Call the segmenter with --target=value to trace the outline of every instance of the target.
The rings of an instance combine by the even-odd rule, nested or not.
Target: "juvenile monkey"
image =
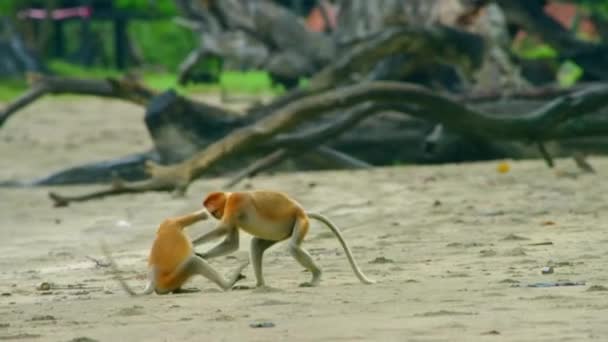
[[[264,251],[278,242],[289,239],[289,251],[296,261],[312,273],[311,281],[300,284],[300,286],[318,286],[321,276],[321,270],[314,262],[311,256],[301,245],[309,229],[309,218],[315,219],[327,225],[336,236],[343,248],[354,272],[361,282],[368,284],[375,283],[363,274],[353,258],[350,250],[337,227],[328,219],[320,214],[308,213],[296,202],[283,193],[270,191],[250,191],[248,192],[212,192],[203,200],[203,206],[216,218],[220,220],[219,225],[213,230],[193,240],[195,246],[210,240],[226,235],[224,240],[206,253],[196,254],[206,259],[216,257],[230,253],[238,249],[239,245],[239,228],[254,236],[251,242],[251,258],[258,287],[265,285],[262,270],[262,260]]]
[[[102,244],[102,249],[123,289],[132,296],[147,295],[152,293],[163,294],[182,291],[181,286],[191,277],[195,275],[201,275],[212,281],[225,290],[231,289],[234,284],[240,279],[240,272],[249,264],[248,260],[239,266],[230,276],[227,281],[219,274],[202,258],[194,254],[192,242],[184,233],[183,229],[197,222],[208,218],[208,214],[203,209],[190,214],[164,220],[159,227],[148,258],[148,282],[143,292],[139,294],[133,291],[118,274],[118,269],[106,246]]]

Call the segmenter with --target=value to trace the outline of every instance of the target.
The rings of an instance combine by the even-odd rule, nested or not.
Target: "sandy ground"
[[[312,172],[259,177],[247,183],[254,188],[278,189],[289,193],[309,209],[329,215],[342,228],[364,272],[379,282],[374,285],[361,285],[354,276],[337,241],[320,224],[313,225],[306,246],[325,272],[319,288],[301,288],[296,285],[309,277],[288,254],[284,243],[269,249],[265,259],[265,276],[272,289],[222,292],[202,277],[193,278],[188,287],[201,289],[198,293],[130,298],[121,291],[106,267],[98,267],[91,258],[102,259],[98,246],[100,239],[109,243],[131,286],[143,289],[147,251],[161,219],[196,209],[205,193],[221,186],[223,179],[200,180],[191,187],[186,198],[174,199],[162,192],[108,199],[53,209],[46,195],[49,189],[0,189],[0,340],[39,341],[67,341],[83,336],[99,341],[499,341],[608,341],[608,232],[605,224],[608,206],[606,202],[608,159],[592,158],[598,172],[596,176],[561,177],[538,161],[514,162],[508,174],[496,173],[496,162],[428,167],[397,167],[355,172]],[[144,150],[151,145],[142,124],[143,110],[123,103],[93,99],[46,99],[13,118],[0,130],[0,179],[38,177],[67,166]],[[247,256],[249,236],[241,236],[241,250],[232,257],[214,259],[212,264],[226,274]],[[583,281],[585,286],[530,288],[527,284],[560,280]],[[195,236],[214,227],[212,220],[194,226],[189,233]],[[559,171],[575,172],[571,161],[559,160]],[[253,328],[251,323],[272,322],[275,327]],[[242,285],[254,284],[251,266]],[[554,265],[554,274],[541,275],[542,267]],[[52,284],[50,291],[36,289],[44,281]],[[63,192],[83,191],[86,187],[64,187]]]

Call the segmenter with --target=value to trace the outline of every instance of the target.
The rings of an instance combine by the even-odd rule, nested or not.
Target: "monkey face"
[[[223,217],[226,201],[227,195],[223,192],[212,192],[203,200],[203,205],[208,211],[212,216],[219,220]]]

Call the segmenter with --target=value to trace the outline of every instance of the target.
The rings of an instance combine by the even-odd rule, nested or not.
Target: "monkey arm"
[[[235,226],[228,234],[224,240],[206,253],[196,253],[204,259],[208,259],[228,254],[238,250],[239,246],[239,230]]]
[[[187,215],[185,215],[175,218],[175,221],[179,226],[184,228],[202,220],[206,220],[208,217],[206,210],[207,209],[202,209]]]
[[[193,240],[192,239],[193,246],[196,246],[203,243],[216,239],[225,235],[229,233],[230,230],[231,229],[222,224],[216,228],[211,231],[204,234]]]

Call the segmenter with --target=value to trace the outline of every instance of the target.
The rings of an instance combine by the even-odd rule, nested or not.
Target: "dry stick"
[[[314,151],[316,155],[323,159],[333,161],[335,165],[339,165],[341,168],[360,169],[364,169],[372,167],[372,165],[366,162],[354,157],[350,155],[326,146],[322,145],[317,147]]]
[[[154,178],[135,184],[116,180],[110,189],[91,192],[87,194],[72,196],[63,196],[56,193],[49,193],[50,198],[55,202],[55,206],[66,206],[71,202],[84,201],[124,193],[133,193],[149,191],[163,191],[180,190],[180,185],[185,188],[189,182],[189,170],[184,167],[179,175],[171,172],[171,167],[160,166],[148,161],[146,165],[147,171]],[[377,109],[381,110],[392,108],[392,104],[385,104],[377,106],[370,102],[365,102],[356,106],[335,123],[327,125],[311,132],[293,134],[276,137],[266,148],[285,148],[302,151],[315,146],[314,141],[318,144],[335,136],[341,132],[355,125],[360,121],[369,116],[376,113]],[[245,169],[242,174],[246,177],[249,170]],[[234,184],[228,183],[231,187],[239,181],[235,179]],[[261,163],[260,170],[264,169],[265,165]]]
[[[554,167],[554,163],[553,159],[547,150],[543,142],[541,141],[537,141],[537,146],[542,156],[546,163],[549,168],[553,168]]]
[[[4,123],[11,115],[29,104],[45,94],[47,92],[44,86],[36,85],[30,89],[16,100],[9,104],[4,110],[0,111],[0,128]]]
[[[599,86],[603,83],[593,82],[589,82],[585,83],[580,83],[570,87],[566,88],[559,85],[552,85],[542,86],[530,89],[525,89],[507,93],[499,91],[479,91],[472,93],[451,95],[460,102],[473,104],[478,103],[490,102],[508,99],[535,100],[551,100],[557,97],[567,95],[595,86]],[[450,96],[450,94],[446,94],[446,96]]]
[[[595,86],[559,98],[549,103],[538,110],[526,115],[494,116],[473,110],[433,91],[416,85],[396,82],[367,82],[337,89],[318,95],[305,97],[286,106],[248,126],[233,131],[184,162],[172,166],[162,167],[150,162],[149,169],[152,175],[158,174],[161,169],[167,180],[160,183],[164,186],[172,186],[178,194],[183,194],[191,182],[198,178],[210,167],[226,158],[259,147],[280,133],[292,129],[303,122],[316,119],[328,112],[359,105],[372,101],[381,105],[387,105],[396,103],[405,104],[400,111],[419,118],[442,123],[446,127],[455,131],[492,139],[540,141],[559,138],[561,134],[570,134],[560,130],[560,124],[573,121],[608,105],[608,85]],[[578,125],[579,136],[585,136],[585,130]],[[370,114],[377,113],[371,105]],[[158,190],[155,186],[146,190]]]
[[[80,202],[95,199],[103,198],[108,196],[120,194],[145,192],[150,190],[161,191],[172,191],[174,188],[173,184],[162,185],[153,178],[148,180],[142,181],[137,184],[131,183],[127,186],[118,186],[120,187],[112,186],[111,188],[93,192],[82,195],[70,196],[64,196],[53,192],[49,192],[49,196],[54,203],[54,207],[63,207],[67,206],[72,202]]]
[[[223,186],[226,188],[230,188],[236,185],[246,178],[254,177],[255,175],[276,165],[296,154],[303,153],[303,151],[296,149],[295,151],[282,148],[271,153],[249,165],[249,166],[238,173],[229,181]],[[370,164],[346,154],[326,146],[319,146],[312,151],[312,152],[324,159],[329,159],[342,166],[357,169],[372,167]]]
[[[230,188],[234,186],[240,182],[247,177],[251,177],[260,172],[270,167],[274,166],[283,161],[289,157],[289,151],[286,149],[278,149],[270,154],[258,160],[251,164],[246,168],[242,170],[238,173],[229,181],[223,186],[226,188]]]
[[[309,149],[331,138],[335,138],[342,132],[355,125],[366,117],[372,114],[377,108],[371,103],[363,103],[350,110],[338,121],[315,130],[308,132],[291,134],[277,137],[270,142],[269,146],[277,146],[278,149],[270,154],[258,160],[234,176],[224,187],[229,188],[237,184],[246,177],[250,177],[264,170],[281,162],[297,152],[300,154]],[[348,165],[354,168],[365,168],[371,166],[369,164],[340,152],[334,150],[330,148],[321,146],[313,151],[324,158],[328,158],[334,160],[339,163]]]
[[[285,147],[302,149],[308,147],[315,143],[318,144],[337,137],[341,133],[348,129],[353,127],[362,120],[378,111],[391,108],[395,105],[391,104],[387,105],[380,105],[370,102],[365,102],[352,108],[344,114],[334,123],[329,123],[319,128],[303,132],[298,132],[290,134],[280,134],[276,136],[264,146],[273,147]]]
[[[590,173],[595,173],[594,169],[591,165],[585,158],[585,154],[579,151],[575,151],[573,154],[573,158],[576,164],[579,168],[585,172]]]
[[[427,153],[433,153],[436,147],[443,135],[443,126],[440,124],[438,124],[433,127],[433,129],[430,134],[428,134],[424,141],[424,151]]]
[[[54,192],[49,192],[49,196],[54,203],[54,207],[64,207],[68,205],[72,202],[79,202],[106,197],[107,196],[129,193],[136,193],[150,191],[171,191],[175,189],[176,178],[180,176],[172,172],[167,173],[167,167],[158,165],[153,165],[148,161],[146,164],[146,171],[152,178],[143,181],[131,182],[127,182],[123,181],[117,177],[115,177],[109,189],[104,189],[80,195],[66,196],[58,194]]]

